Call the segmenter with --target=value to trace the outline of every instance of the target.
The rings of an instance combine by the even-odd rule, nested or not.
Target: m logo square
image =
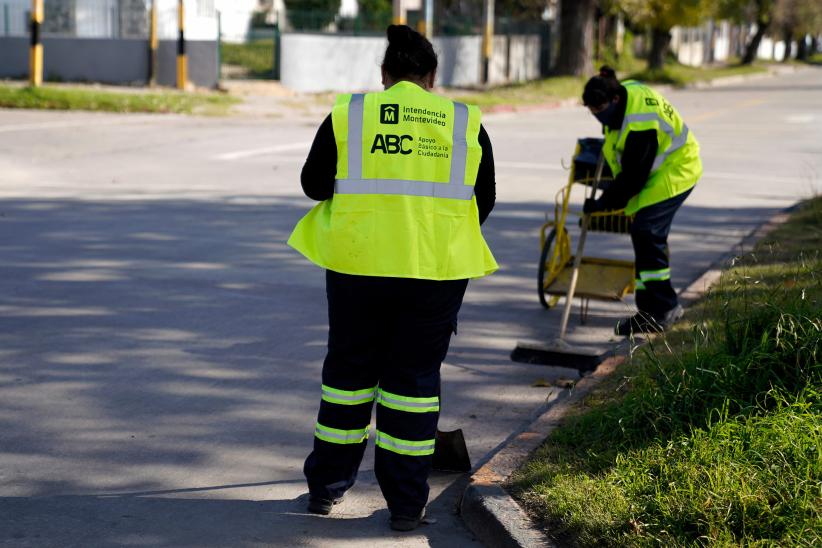
[[[398,124],[399,114],[399,104],[382,104],[380,111],[380,120],[382,124]]]

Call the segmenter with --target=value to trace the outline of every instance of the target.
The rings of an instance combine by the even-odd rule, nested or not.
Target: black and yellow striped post
[[[434,0],[421,0],[421,16],[417,23],[417,31],[430,40],[433,34],[433,22]]]
[[[490,60],[492,56],[493,50],[494,27],[495,9],[495,4],[494,0],[485,0],[484,5],[484,28],[482,42],[482,78],[484,85],[489,83]]]
[[[43,46],[41,40],[41,29],[44,17],[44,0],[32,0],[31,21],[31,26],[30,33],[31,37],[30,50],[30,86],[41,86],[43,77]]]
[[[405,12],[403,8],[403,4],[402,0],[392,0],[392,23],[395,25],[405,25],[406,21]]]
[[[149,38],[149,82],[152,87],[156,85],[158,65],[158,50],[159,46],[158,31],[158,21],[157,0],[152,0],[151,4]]]
[[[186,88],[187,82],[187,60],[185,40],[185,19],[184,0],[178,0],[178,28],[179,32],[178,37],[177,60],[177,88],[182,90]]]

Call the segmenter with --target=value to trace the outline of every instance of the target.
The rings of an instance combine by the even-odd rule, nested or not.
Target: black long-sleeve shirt
[[[313,200],[322,201],[332,198],[334,194],[334,184],[336,177],[337,151],[330,114],[322,123],[317,132],[301,173],[301,183],[304,193]],[[474,189],[479,213],[479,221],[481,225],[489,215],[495,204],[495,173],[492,146],[485,130],[481,125],[478,140],[482,150],[482,155]]]
[[[639,193],[646,184],[658,151],[658,142],[656,129],[655,130],[631,131],[627,136],[621,160],[622,170],[615,180],[597,201],[597,209],[622,209],[632,197]],[[619,109],[608,125],[610,129],[618,131],[622,126],[624,119],[627,102],[627,91],[624,86],[620,86],[619,94],[620,98]]]

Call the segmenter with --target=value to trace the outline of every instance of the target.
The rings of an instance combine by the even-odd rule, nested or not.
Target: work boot
[[[393,530],[405,532],[411,531],[417,528],[424,519],[424,509],[416,516],[408,516],[396,514],[391,514],[390,521],[390,526]]]
[[[308,505],[308,511],[312,513],[323,515],[328,515],[331,511],[334,505],[336,505],[343,501],[343,497],[331,499],[310,495]]]
[[[678,320],[683,316],[684,312],[683,308],[678,303],[675,307],[663,314],[655,315],[641,311],[629,318],[625,318],[619,321],[615,329],[615,334],[622,336],[629,336],[640,333],[661,333],[668,329]]]

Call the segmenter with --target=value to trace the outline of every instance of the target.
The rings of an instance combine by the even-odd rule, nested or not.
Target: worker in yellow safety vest
[[[631,232],[636,264],[635,281],[637,314],[619,321],[615,329],[617,335],[628,336],[634,333],[663,331],[684,314],[671,283],[671,273],[667,240],[674,216],[694,187],[703,172],[698,142],[677,111],[660,93],[637,81],[618,81],[612,68],[606,66],[585,85],[582,99],[585,105],[603,126],[605,136],[603,154],[615,178],[598,199],[587,199],[584,208],[585,213],[624,209],[625,215],[634,215]]]
[[[430,41],[407,26],[392,25],[387,30],[388,44],[382,65],[383,92],[341,95],[317,133],[300,177],[306,196],[321,201],[298,224],[287,243],[325,270],[329,318],[328,350],[322,370],[322,395],[312,450],[304,465],[309,491],[308,511],[327,515],[355,481],[369,434],[372,406],[376,401],[375,473],[391,514],[392,529],[410,531],[422,523],[429,490],[428,483],[440,406],[440,368],[457,325],[457,317],[469,279],[488,275],[498,268],[479,228],[493,207],[495,198],[494,167],[490,140],[481,125],[479,109],[431,93],[438,61]]]

